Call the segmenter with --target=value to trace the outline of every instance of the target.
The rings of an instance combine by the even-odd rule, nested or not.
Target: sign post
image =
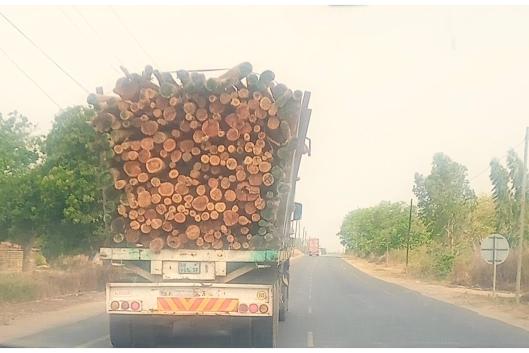
[[[497,296],[496,295],[496,287],[497,265],[503,263],[508,256],[509,252],[509,246],[508,242],[504,236],[497,234],[493,234],[482,240],[481,245],[481,256],[485,262],[493,265],[493,297]]]

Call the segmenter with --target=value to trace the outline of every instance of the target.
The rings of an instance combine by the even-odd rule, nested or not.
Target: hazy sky
[[[4,7],[0,10],[17,25],[74,77],[91,91],[102,84],[109,93],[117,77],[116,67],[123,63],[130,71],[139,71],[151,60],[160,70],[195,69],[229,67],[243,61],[251,61],[256,71],[272,68],[279,80],[293,88],[311,91],[312,119],[309,130],[313,145],[312,157],[303,159],[297,197],[304,205],[304,225],[310,235],[320,237],[322,245],[333,250],[339,243],[335,235],[345,214],[353,208],[371,206],[382,200],[410,202],[414,172],[428,173],[434,152],[443,152],[468,167],[472,185],[478,193],[490,191],[487,166],[492,157],[502,157],[511,146],[521,153],[524,128],[529,122],[529,7],[253,7],[117,7],[115,11],[133,35],[125,30],[109,7]],[[0,18],[0,46],[62,106],[84,104],[87,95]],[[6,113],[16,109],[29,117],[43,133],[50,129],[57,108],[0,53],[1,100],[0,111]]]

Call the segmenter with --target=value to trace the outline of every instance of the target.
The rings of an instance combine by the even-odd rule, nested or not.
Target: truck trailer
[[[317,238],[309,238],[308,241],[308,250],[309,256],[319,256],[320,254],[319,239]]]
[[[310,92],[304,91],[300,97],[300,107],[297,118],[292,151],[282,163],[286,172],[284,178],[289,187],[287,192],[278,193],[277,217],[268,217],[269,229],[273,229],[274,234],[248,234],[246,238],[262,238],[268,241],[243,243],[247,248],[243,247],[234,240],[221,248],[215,248],[203,241],[180,242],[182,234],[176,236],[175,230],[160,241],[162,246],[152,243],[159,240],[150,233],[141,234],[145,230],[151,230],[155,225],[154,221],[143,223],[139,231],[140,240],[135,232],[127,228],[134,225],[125,214],[126,227],[116,226],[121,231],[113,232],[111,245],[100,249],[100,257],[108,267],[110,273],[106,288],[106,310],[109,316],[111,344],[115,347],[155,347],[160,336],[177,336],[189,338],[210,333],[229,335],[232,347],[276,347],[279,321],[285,320],[288,311],[290,258],[293,250],[292,222],[300,218],[300,204],[294,202],[296,184],[302,155],[310,152],[310,140],[306,136],[311,114],[309,107]],[[239,70],[240,77],[222,92],[243,92],[244,96],[263,89],[263,85],[254,87],[248,78],[246,86],[238,80],[243,76]],[[108,99],[101,95],[91,95],[88,101],[99,109],[99,115],[109,110]],[[167,75],[158,73],[160,94],[166,91]],[[217,82],[229,81],[233,68]],[[194,219],[199,227],[207,211]],[[164,97],[170,102],[175,92],[179,91],[178,87]],[[131,83],[136,77],[129,74],[126,78]],[[236,97],[227,104],[240,104]],[[251,231],[261,231],[256,222]],[[190,229],[186,220],[181,229]],[[214,101],[217,97],[210,93],[209,100]],[[211,234],[220,234],[217,228]],[[172,86],[177,86],[176,82],[170,80]],[[101,130],[99,122],[93,124]],[[127,89],[116,90],[120,94]],[[254,93],[254,98],[261,95]]]

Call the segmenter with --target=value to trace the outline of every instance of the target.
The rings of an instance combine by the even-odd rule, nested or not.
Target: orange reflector
[[[259,306],[259,311],[264,314],[265,313],[267,313],[269,309],[267,305],[265,304],[263,304]]]
[[[110,305],[112,311],[113,310],[118,310],[120,306],[119,302],[117,301],[112,301]]]
[[[250,312],[253,313],[257,313],[258,309],[258,308],[257,304],[250,304],[249,309]]]
[[[237,312],[239,305],[238,299],[226,298],[190,298],[168,297],[157,297],[157,305],[158,311],[165,312],[191,312],[200,313],[223,312],[227,313],[230,312]]]

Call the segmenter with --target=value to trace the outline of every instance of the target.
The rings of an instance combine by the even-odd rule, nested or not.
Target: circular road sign
[[[509,252],[509,244],[507,240],[504,236],[497,234],[493,234],[482,240],[481,245],[481,256],[483,260],[490,264],[500,264],[504,262],[508,256]]]

